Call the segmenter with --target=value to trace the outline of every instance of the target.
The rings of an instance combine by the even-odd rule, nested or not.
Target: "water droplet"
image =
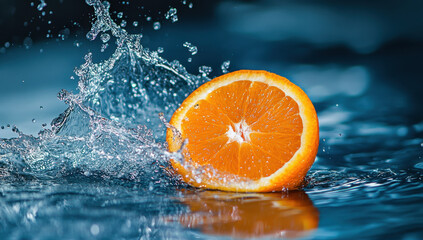
[[[0,128],[3,129],[6,127],[2,126]]]
[[[41,111],[43,108],[43,106],[40,106]]]
[[[40,11],[44,10],[42,9],[47,6],[47,3],[46,5],[45,0],[40,0],[40,2],[37,7],[38,10]]]
[[[137,22],[139,21],[134,21],[133,24],[134,27],[137,27],[139,23]]]
[[[208,66],[201,66],[200,68],[199,66],[199,71],[202,75],[204,77],[208,76],[212,71],[212,68]]]
[[[191,54],[192,55],[193,55],[197,54],[198,50],[197,47],[188,42],[186,42],[182,45],[185,47],[186,47]]]
[[[120,20],[123,16],[123,12],[119,12],[117,15],[117,16]]]
[[[7,128],[10,128],[10,124],[7,124]]]
[[[154,30],[158,30],[162,27],[161,26],[160,22],[154,22],[153,24],[153,28]]]
[[[77,47],[80,47],[81,43],[77,42],[79,41],[74,41],[73,45]]]
[[[104,43],[106,44],[102,44],[100,51],[103,52],[106,50],[109,45],[108,43]]]
[[[86,0],[86,3],[91,6],[95,4],[96,2],[96,0]]]
[[[195,104],[194,107],[194,109],[198,109],[199,108],[199,104]]]
[[[178,18],[176,14],[177,14],[177,9],[175,8],[170,8],[168,12],[165,14],[165,18],[167,19],[171,19],[173,23],[174,22],[178,21]]]
[[[228,73],[228,69],[230,65],[230,61],[228,60],[226,61],[224,61],[221,66],[222,73]]]
[[[32,122],[35,123],[37,121],[34,119],[32,119]]]
[[[109,41],[110,39],[110,35],[106,33],[102,33],[104,34],[101,34],[100,39],[101,37],[102,42],[105,43]]]

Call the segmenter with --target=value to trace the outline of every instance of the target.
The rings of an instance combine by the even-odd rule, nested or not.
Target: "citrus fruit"
[[[170,152],[180,151],[185,161],[171,160],[172,167],[182,178],[186,182],[193,186],[203,188],[242,192],[264,192],[297,189],[302,184],[307,172],[315,161],[319,140],[319,134],[317,114],[312,103],[304,92],[297,86],[285,78],[267,71],[247,70],[240,70],[220,76],[202,85],[186,98],[181,105],[175,112],[169,122],[173,127],[168,129],[166,138]]]
[[[234,238],[248,238],[275,237],[292,238],[305,237],[313,230],[317,229],[319,221],[319,212],[314,206],[312,202],[304,191],[293,191],[286,193],[231,193],[215,191],[203,191],[184,194],[179,200],[189,207],[190,211],[184,214],[180,214],[172,218],[165,219],[175,221],[188,228],[197,229],[206,234],[212,235],[227,236]]]

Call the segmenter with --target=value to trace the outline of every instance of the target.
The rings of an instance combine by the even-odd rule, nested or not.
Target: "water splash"
[[[51,122],[51,129],[45,129],[36,136],[29,136],[22,133],[16,128],[17,137],[12,139],[0,139],[0,167],[4,173],[0,177],[23,174],[55,178],[78,173],[85,176],[95,175],[104,178],[116,178],[142,182],[160,181],[161,185],[166,186],[163,181],[173,182],[171,178],[167,177],[167,167],[169,158],[178,159],[180,155],[168,153],[163,136],[165,129],[158,115],[170,116],[187,94],[204,82],[209,80],[206,76],[189,74],[177,60],[170,62],[160,57],[158,51],[151,51],[141,45],[142,34],[128,34],[126,30],[112,20],[109,11],[110,3],[97,0],[86,0],[87,4],[94,8],[95,14],[91,30],[87,34],[87,38],[93,42],[99,34],[102,42],[107,45],[113,37],[116,41],[116,50],[109,59],[99,63],[93,63],[91,52],[85,55],[85,63],[75,69],[75,73],[79,78],[77,94],[63,90],[58,93],[58,98],[68,105],[68,109]]]

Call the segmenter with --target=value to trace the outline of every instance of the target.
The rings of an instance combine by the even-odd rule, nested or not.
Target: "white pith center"
[[[231,142],[235,141],[239,143],[248,142],[250,141],[250,136],[251,130],[247,124],[242,120],[238,123],[234,123],[233,125],[230,125],[228,130],[226,133],[229,139],[229,142]]]

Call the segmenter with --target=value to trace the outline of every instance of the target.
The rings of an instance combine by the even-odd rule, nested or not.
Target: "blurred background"
[[[380,122],[389,121],[409,125],[417,124],[423,120],[423,85],[421,76],[423,49],[423,2],[412,0],[343,1],[331,0],[309,1],[254,0],[244,1],[219,0],[213,1],[170,0],[133,1],[110,1],[112,19],[132,33],[143,33],[143,46],[154,50],[163,48],[162,56],[170,61],[177,59],[192,73],[197,74],[200,66],[206,65],[213,69],[210,76],[222,75],[221,64],[230,62],[228,71],[240,69],[263,69],[285,76],[305,89],[317,106],[321,123],[326,125],[347,118],[349,104],[354,104],[354,110],[378,115]],[[91,26],[93,9],[82,0],[42,0],[24,1],[2,0],[0,4],[0,85],[0,137],[16,136],[10,129],[15,125],[25,133],[35,134],[67,107],[56,98],[57,92],[64,88],[73,92],[77,91],[77,79],[72,70],[84,62],[83,58],[86,53],[93,52],[95,63],[109,57],[115,48],[111,45],[102,52],[100,38],[90,42],[85,36]],[[329,106],[348,109],[338,114],[333,111],[326,116],[324,110]],[[183,45],[186,41],[197,47],[198,53],[194,54]],[[176,18],[165,18],[170,8],[177,8]]]

